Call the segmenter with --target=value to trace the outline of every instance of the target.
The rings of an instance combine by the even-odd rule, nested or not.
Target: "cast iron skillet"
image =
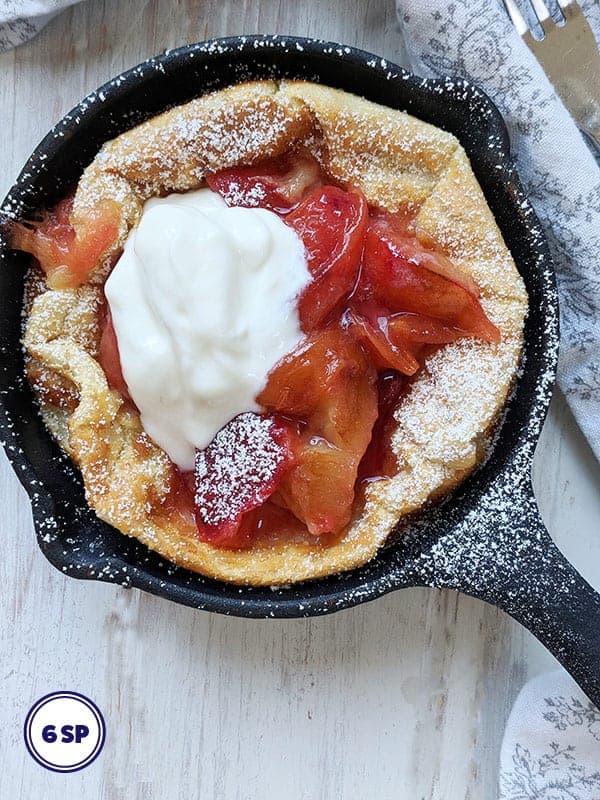
[[[0,386],[2,438],[17,475],[30,495],[39,545],[49,561],[68,575],[134,586],[192,607],[238,616],[284,618],[325,614],[369,600],[396,589],[411,586],[445,587],[461,591],[503,608],[538,637],[570,672],[595,703],[600,706],[600,598],[556,549],[540,518],[529,480],[532,456],[552,392],[557,354],[558,310],[553,270],[541,228],[525,197],[510,157],[508,135],[498,110],[480,90],[461,79],[423,80],[373,55],[336,44],[289,37],[235,37],[171,50],[119,76],[85,99],[48,134],[27,163],[3,206],[4,212],[27,215],[58,200],[106,140],[170,106],[247,78],[300,77],[322,82],[411,113],[455,134],[466,148],[474,170],[525,281],[530,299],[530,312],[526,328],[523,368],[487,462],[446,501],[403,527],[402,534],[367,565],[347,573],[283,588],[241,588],[210,580],[168,564],[133,539],[127,538],[96,518],[84,500],[80,476],[47,433],[23,376],[23,361],[19,342],[25,256],[4,249],[0,281]]]

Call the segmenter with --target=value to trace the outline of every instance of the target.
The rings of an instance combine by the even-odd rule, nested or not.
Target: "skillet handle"
[[[493,604],[506,612],[528,629],[555,657],[570,674],[593,703],[600,709],[600,596],[582,577],[554,544],[541,518],[533,492],[528,467],[517,460],[505,474],[498,477],[491,485],[483,483],[484,491],[464,509],[452,506],[441,509],[441,529],[433,530],[426,547],[418,544],[420,537],[415,537],[415,578],[425,585],[454,589]]]
[[[529,512],[529,534],[525,540],[520,536],[513,538],[513,558],[507,562],[502,558],[502,563],[508,567],[502,577],[477,587],[463,587],[463,591],[492,603],[505,611],[529,630],[554,656],[571,675],[591,701],[600,709],[600,596],[573,567],[552,541],[536,509],[535,516]],[[498,560],[494,556],[494,562],[498,567]]]
[[[504,591],[498,591],[495,603],[526,627],[555,657],[571,675],[591,701],[600,709],[600,596],[582,577],[567,560],[552,541],[544,528],[540,541],[545,552],[523,554],[527,562],[518,579],[525,582],[516,593],[507,585]]]

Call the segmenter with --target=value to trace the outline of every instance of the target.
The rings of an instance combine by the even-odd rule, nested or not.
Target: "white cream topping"
[[[228,421],[242,412],[260,410],[255,399],[273,366],[301,340],[296,298],[310,280],[303,245],[297,234],[270,210],[228,207],[220,196],[205,188],[191,192],[152,199],[145,204],[139,225],[129,233],[123,253],[104,286],[118,342],[123,374],[145,430],[181,469],[193,469],[195,449],[204,449]]]

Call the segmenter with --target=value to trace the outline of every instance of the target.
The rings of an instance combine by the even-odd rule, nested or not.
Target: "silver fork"
[[[516,29],[538,60],[564,103],[582,130],[600,147],[600,54],[592,31],[576,0],[557,0],[565,22],[559,25],[554,21],[544,0],[528,0],[536,16],[542,31],[542,38],[537,38],[529,28],[515,0],[502,0]]]

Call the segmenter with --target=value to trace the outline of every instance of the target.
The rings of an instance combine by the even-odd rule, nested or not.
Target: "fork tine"
[[[535,14],[539,22],[543,26],[545,21],[551,18],[550,13],[544,1],[545,0],[529,0],[532,6]]]
[[[530,6],[531,6],[541,31],[541,37],[534,27],[533,34],[534,38],[542,41],[554,26],[554,21],[544,0],[529,0]]]
[[[562,13],[565,20],[567,20],[578,13],[581,13],[581,9],[577,0],[557,0],[558,5]]]
[[[524,36],[528,31],[528,26],[517,5],[515,0],[503,0],[504,5],[511,20],[519,35]]]

